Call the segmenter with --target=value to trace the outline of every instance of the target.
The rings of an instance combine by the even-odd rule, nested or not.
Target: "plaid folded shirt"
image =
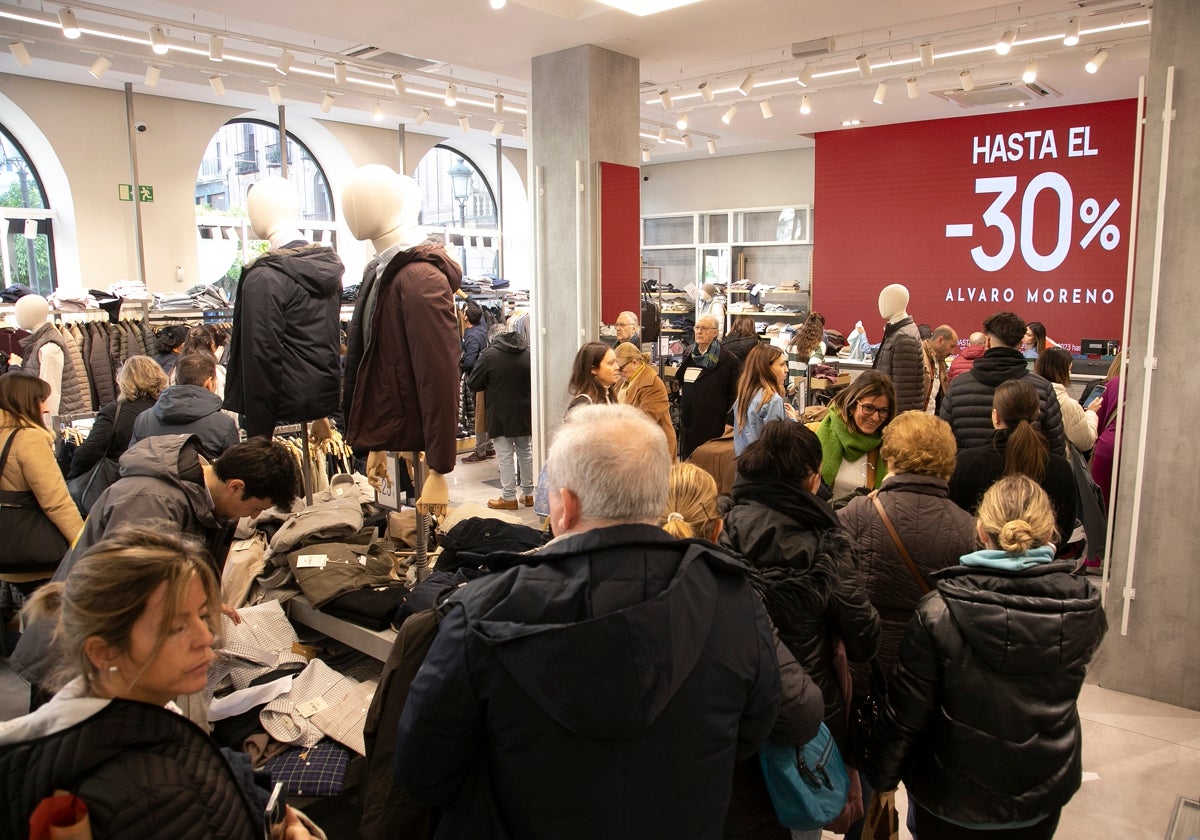
[[[326,735],[313,720],[314,715],[303,708],[315,701],[319,701],[324,712],[342,702],[351,691],[360,685],[357,681],[339,674],[320,660],[312,660],[302,673],[293,678],[291,690],[266,704],[260,714],[260,721],[265,731],[279,742],[312,747]]]
[[[343,745],[327,739],[309,747],[292,748],[267,761],[262,770],[270,775],[272,784],[282,783],[285,794],[295,796],[336,796],[342,793],[346,771],[351,757],[350,753]]]

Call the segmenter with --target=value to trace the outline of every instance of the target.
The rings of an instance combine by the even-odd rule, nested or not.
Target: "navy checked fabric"
[[[265,763],[263,770],[270,775],[272,785],[282,783],[285,794],[296,796],[338,796],[343,792],[344,779],[351,755],[349,750],[340,744],[328,739],[324,739],[311,747],[289,749]]]

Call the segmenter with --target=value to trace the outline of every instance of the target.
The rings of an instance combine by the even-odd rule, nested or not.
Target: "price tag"
[[[300,703],[295,707],[297,713],[307,719],[329,707],[329,705],[323,697],[318,697],[311,700]]]
[[[328,556],[323,554],[315,554],[313,555],[300,555],[297,560],[297,568],[315,568],[324,569],[328,561]]]

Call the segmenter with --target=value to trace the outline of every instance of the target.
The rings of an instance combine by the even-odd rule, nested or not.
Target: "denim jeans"
[[[516,488],[518,480],[518,468],[522,497],[532,496],[534,491],[534,479],[532,468],[531,436],[508,437],[500,436],[492,439],[496,448],[500,477],[502,498],[508,502],[517,499]]]

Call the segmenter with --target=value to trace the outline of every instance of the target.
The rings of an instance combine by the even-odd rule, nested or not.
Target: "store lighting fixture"
[[[216,74],[209,77],[208,81],[215,96],[220,97],[225,96],[225,87],[221,76]]]
[[[380,103],[377,100],[374,104],[372,112],[372,120],[375,122],[380,122],[383,120],[384,116],[383,110]]]
[[[862,124],[862,121],[858,119],[847,119],[842,121],[841,125],[844,127],[854,127]]]
[[[403,81],[403,76],[398,73],[392,75],[390,78],[394,93],[398,96],[403,96],[405,92]]]
[[[810,114],[812,109],[810,97],[808,94],[803,94],[799,110],[802,115],[806,115]]]
[[[448,84],[444,96],[444,104],[448,107],[454,107],[457,103],[457,87],[453,84]]]
[[[657,135],[657,139],[659,144],[665,144],[667,139],[667,130],[665,126],[660,126]]]
[[[913,99],[917,99],[920,93],[919,84],[917,78],[911,78],[906,81],[906,86],[908,98]]]
[[[460,128],[464,133],[469,132],[471,128],[469,118],[470,117],[466,115],[462,115],[464,116],[459,117],[458,122]]]
[[[698,91],[705,102],[710,103],[714,101],[715,95],[711,82],[705,81],[698,86]]]
[[[715,154],[717,150],[717,145],[715,139],[708,139],[706,142],[707,151],[709,155]]]
[[[211,35],[209,42],[209,60],[216,62],[223,62],[223,37],[216,35]]]
[[[672,107],[672,98],[668,89],[664,89],[659,92],[659,97],[664,110],[670,110]]]
[[[919,46],[920,63],[923,68],[930,68],[934,66],[935,60],[932,43],[924,43]]]
[[[494,10],[498,10],[503,9],[506,5],[507,0],[489,0],[490,7]]]
[[[17,41],[9,43],[9,49],[18,65],[22,67],[28,67],[32,62],[31,57],[23,41]]]
[[[759,106],[763,119],[771,119],[774,115],[773,109],[769,98],[760,101]]]
[[[111,61],[104,56],[97,56],[87,72],[96,79],[100,80],[111,67]]]
[[[499,138],[503,132],[504,128],[504,121],[495,121],[492,127],[491,131],[491,135],[495,138]]]
[[[155,25],[150,27],[149,32],[149,38],[153,52],[158,55],[166,55],[169,49],[167,43],[165,33],[161,26]]]
[[[326,91],[323,95],[320,105],[321,112],[326,114],[330,112],[335,101],[335,97]]]
[[[694,142],[690,134],[683,134],[681,138],[683,145],[686,150],[692,150],[694,146]]]
[[[742,83],[738,86],[738,90],[745,96],[749,96],[755,87],[756,81],[756,76],[754,72],[750,72],[745,78]]]
[[[678,115],[676,122],[676,128],[681,131],[687,130],[689,117],[688,114],[685,112]]]
[[[275,65],[275,71],[286,77],[290,70],[295,58],[294,54],[286,49],[282,49]]]
[[[333,70],[335,84],[339,85],[344,85],[347,80],[347,65],[343,62],[339,61],[334,63]]]
[[[1068,21],[1066,30],[1063,40],[1063,45],[1068,47],[1077,45],[1080,40],[1080,22],[1078,18],[1073,18]]]
[[[161,70],[158,66],[151,64],[147,64],[144,80],[145,87],[156,88],[161,74]]]
[[[649,147],[642,147],[641,152],[642,163],[648,163],[650,160],[650,151]]]
[[[527,125],[522,124],[521,127],[521,132],[522,140],[528,140],[528,130]]]
[[[887,95],[888,87],[887,82],[880,82],[877,86],[872,100],[874,104],[880,105],[884,104]]]
[[[737,112],[737,108],[736,105],[731,105],[725,113],[721,117],[721,121],[726,125],[730,125],[732,122]]]
[[[859,74],[861,78],[866,78],[870,76],[872,72],[872,69],[866,54],[860,54],[855,59]]]
[[[1085,70],[1090,74],[1095,74],[1104,63],[1108,56],[1108,52],[1103,49],[1099,49],[1085,65]]]
[[[80,38],[81,32],[76,17],[72,9],[63,7],[59,9],[58,16],[63,36],[68,39],[72,40]]]
[[[1027,84],[1030,84],[1036,81],[1038,70],[1038,65],[1036,60],[1031,60],[1028,63],[1022,75],[1022,81]]]
[[[421,108],[414,119],[415,125],[419,126],[429,119],[431,111],[427,108]]]
[[[496,114],[502,114],[504,110],[505,98],[504,94],[496,93],[493,98],[493,112]]]
[[[814,69],[811,63],[806,63],[801,70],[797,79],[797,84],[803,87],[808,87],[811,81],[813,75]]]
[[[267,85],[267,90],[271,103],[275,105],[280,105],[282,102],[281,88],[276,84],[272,83]]]
[[[960,80],[963,90],[968,92],[974,89],[975,84],[970,70],[964,70],[960,72]]]
[[[995,46],[995,52],[1002,56],[1009,54],[1016,39],[1016,31],[1011,29],[1005,32]]]

